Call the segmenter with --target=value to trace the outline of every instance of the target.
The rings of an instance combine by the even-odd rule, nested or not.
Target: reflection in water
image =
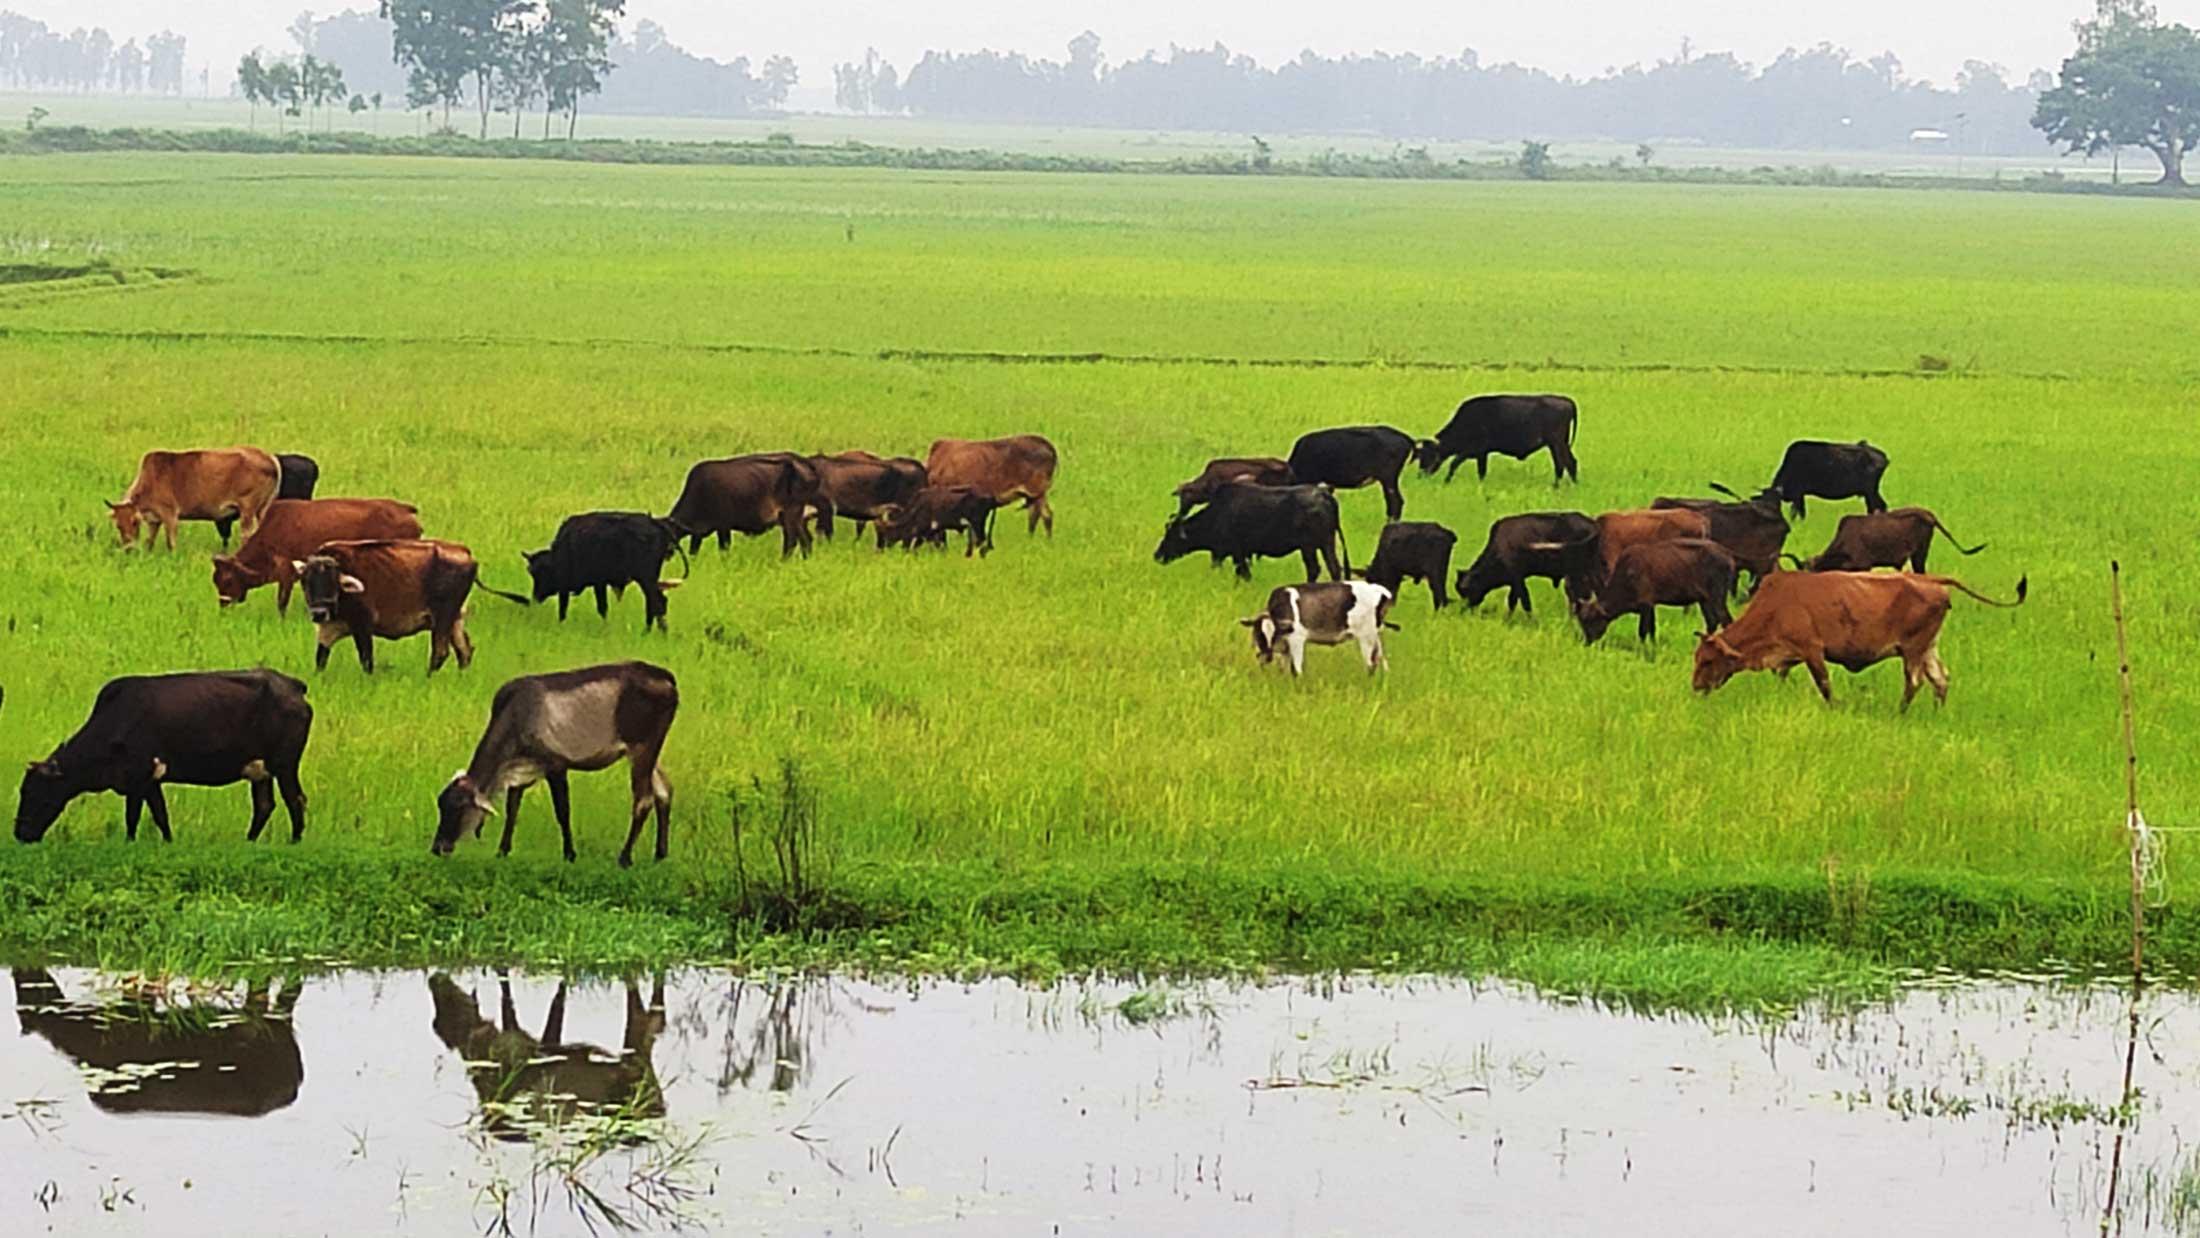
[[[113,1113],[204,1114],[255,1117],[283,1108],[297,1100],[304,1074],[291,1016],[302,986],[288,981],[277,995],[273,981],[245,987],[240,1004],[233,989],[173,1002],[167,989],[130,991],[115,999],[68,1001],[54,978],[45,970],[17,969],[12,972],[18,1025],[22,1032],[37,1035],[72,1060],[87,1077],[91,1099],[98,1108]]]
[[[441,972],[427,979],[434,1004],[434,1030],[440,1041],[461,1055],[489,1130],[502,1140],[519,1141],[544,1128],[562,1125],[578,1114],[617,1114],[632,1118],[659,1118],[666,1110],[652,1059],[656,1039],[665,1027],[664,977],[657,976],[646,1006],[634,979],[627,980],[622,1049],[616,1054],[586,1043],[565,1041],[563,1025],[568,986],[561,981],[551,1000],[539,1036],[528,1034],[520,1025],[508,977],[499,976],[501,1025],[483,1017],[475,997]]]
[[[813,1043],[823,1022],[833,1014],[827,982],[816,980],[792,981],[765,986],[738,980],[732,982],[724,1005],[726,1015],[716,1087],[720,1094],[757,1084],[759,1076],[771,1092],[794,1091],[811,1072]]]

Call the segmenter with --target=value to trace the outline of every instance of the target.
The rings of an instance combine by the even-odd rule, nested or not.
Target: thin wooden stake
[[[2131,675],[2120,583],[2120,564],[2111,560],[2112,609],[2118,650],[2122,732],[2125,756],[2126,822],[2130,851],[2132,942],[2132,974],[2123,1080],[2107,1197],[2100,1228],[2102,1234],[2109,1234],[2115,1216],[2125,1138],[2133,1118],[2135,1061],[2144,983],[2145,885],[2148,847],[2146,828],[2139,809]]]

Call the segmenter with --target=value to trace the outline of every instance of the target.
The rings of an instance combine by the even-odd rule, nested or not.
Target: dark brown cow
[[[1740,671],[1807,667],[1824,701],[1831,702],[1828,662],[1857,673],[1886,658],[1899,656],[1904,662],[1905,687],[1901,708],[1906,711],[1921,683],[1930,683],[1938,702],[1944,704],[1949,676],[1937,653],[1937,642],[1953,589],[1996,607],[2015,606],[2026,600],[2027,580],[2018,581],[2015,603],[1992,600],[1948,576],[1855,572],[1780,572],[1767,577],[1750,606],[1730,627],[1704,636],[1695,653],[1693,685],[1698,692],[1710,693]]]
[[[887,505],[879,515],[876,526],[878,547],[882,550],[893,544],[912,550],[923,543],[945,547],[948,534],[959,530],[966,534],[966,556],[989,554],[993,547],[992,526],[994,515],[1002,504],[979,486],[933,486],[918,491],[906,505]]]
[[[440,971],[427,980],[434,1009],[432,1025],[439,1040],[457,1052],[480,1101],[485,1128],[500,1141],[525,1141],[547,1128],[563,1127],[576,1116],[662,1117],[665,1111],[663,1091],[653,1064],[654,1046],[666,1023],[663,977],[657,977],[646,1006],[634,979],[627,979],[622,1048],[618,1053],[564,1038],[567,985],[561,981],[551,998],[539,1038],[520,1025],[509,979],[499,976],[500,1023],[485,1018],[474,996]]]
[[[1619,558],[1607,580],[1593,594],[1574,603],[1573,608],[1587,644],[1596,644],[1613,620],[1630,613],[1638,616],[1638,639],[1648,641],[1654,637],[1656,606],[1699,607],[1708,629],[1715,631],[1733,621],[1726,605],[1738,572],[1735,557],[1720,543],[1702,539],[1684,538],[1643,543],[1628,548]]]
[[[1753,585],[1778,567],[1791,527],[1781,515],[1778,499],[1736,500],[1659,497],[1651,505],[1652,510],[1687,510],[1702,513],[1707,519],[1711,539],[1726,547],[1736,560],[1740,571],[1750,574]]]
[[[175,549],[178,523],[183,520],[214,521],[234,515],[248,536],[255,530],[266,508],[275,500],[280,481],[280,466],[273,455],[255,447],[237,447],[224,449],[147,452],[141,461],[137,475],[121,500],[107,504],[123,547],[136,545],[142,528],[148,545],[162,531],[169,550]]]
[[[730,546],[732,532],[755,537],[776,526],[782,530],[784,559],[799,549],[807,557],[813,544],[807,520],[814,509],[828,529],[834,513],[817,468],[805,457],[783,452],[756,454],[701,462],[692,467],[668,519],[689,539],[689,552],[698,551],[705,536],[714,535],[722,552]]]
[[[1179,502],[1178,518],[1182,517],[1197,505],[1212,501],[1223,487],[1232,484],[1250,484],[1275,487],[1292,485],[1294,480],[1288,461],[1277,458],[1216,458],[1209,461],[1198,476],[1176,487],[1174,493]]]
[[[1040,436],[1027,434],[988,440],[937,439],[931,446],[925,463],[929,485],[940,487],[967,485],[979,488],[1003,505],[1020,498],[1029,517],[1027,531],[1035,533],[1042,520],[1051,539],[1055,520],[1048,498],[1058,465],[1058,454],[1052,443]]]
[[[1929,551],[1936,531],[1968,557],[1985,549],[1985,543],[1965,549],[1928,508],[1906,507],[1874,513],[1843,516],[1827,549],[1803,566],[1809,571],[1866,571],[1879,567],[1901,568],[1906,561],[1913,572],[1925,573]]]
[[[278,612],[285,615],[296,580],[295,565],[326,542],[418,538],[422,531],[414,505],[387,499],[338,499],[298,500],[278,499],[269,506],[258,527],[234,555],[213,556],[213,580],[221,606],[243,602],[251,590],[272,582],[277,585]]]
[[[305,591],[308,614],[317,627],[316,670],[325,669],[332,645],[348,636],[353,640],[364,672],[374,671],[373,639],[401,639],[427,630],[431,635],[430,674],[439,669],[455,651],[461,670],[471,664],[473,645],[464,628],[465,603],[478,581],[478,565],[467,547],[452,542],[424,539],[331,542],[294,567]],[[483,587],[485,591],[525,604],[525,597]]]
[[[122,983],[120,993],[82,992],[72,1000],[48,971],[18,967],[12,973],[17,1021],[22,1033],[39,1035],[90,1077],[128,1081],[126,1086],[90,1087],[89,1102],[103,1112],[121,1114],[180,1114],[258,1117],[283,1108],[296,1101],[305,1073],[291,1018],[303,986],[293,977],[277,993],[274,979],[192,986],[188,999],[172,1000],[165,985]]]
[[[1625,511],[1604,514],[1596,518],[1595,559],[1588,561],[1587,568],[1566,581],[1565,586],[1569,599],[1576,602],[1596,591],[1610,575],[1620,556],[1631,547],[1652,542],[1685,538],[1709,539],[1709,518],[1700,512],[1675,509]]]
[[[883,458],[866,451],[856,450],[807,458],[819,475],[822,488],[837,515],[851,520],[860,539],[866,523],[877,520],[881,509],[892,504],[905,504],[928,483],[925,465],[908,457]],[[832,517],[825,517],[818,523],[818,532],[829,539],[833,536]]]

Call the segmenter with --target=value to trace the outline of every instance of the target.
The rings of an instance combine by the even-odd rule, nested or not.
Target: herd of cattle
[[[1830,702],[1829,664],[1856,671],[1893,656],[1905,663],[1904,710],[1924,683],[1944,702],[1948,680],[1936,648],[1952,589],[1995,605],[2018,605],[1996,601],[1924,568],[1940,520],[1923,507],[1888,510],[1878,488],[1888,457],[1867,443],[1793,442],[1769,485],[1752,498],[1659,498],[1642,511],[1526,513],[1496,520],[1474,562],[1453,577],[1454,532],[1437,523],[1403,521],[1405,465],[1449,479],[1469,457],[1486,477],[1489,457],[1550,453],[1556,480],[1578,479],[1575,402],[1558,394],[1473,397],[1429,440],[1380,425],[1324,429],[1300,437],[1287,458],[1217,458],[1182,486],[1155,557],[1162,564],[1202,551],[1249,579],[1252,558],[1301,556],[1308,582],[1274,589],[1263,611],[1244,619],[1263,665],[1280,655],[1299,674],[1307,644],[1356,643],[1371,673],[1386,665],[1381,637],[1402,584],[1424,582],[1442,611],[1448,582],[1471,609],[1502,588],[1508,608],[1533,612],[1530,580],[1560,586],[1588,642],[1630,613],[1648,640],[1658,606],[1699,607],[1707,628],[1694,654],[1694,687],[1708,693],[1739,671],[1805,667]],[[226,552],[234,524],[246,537],[235,553],[213,556],[213,583],[224,607],[272,583],[280,614],[300,589],[316,633],[316,670],[347,637],[371,674],[375,641],[430,634],[429,671],[473,658],[465,607],[475,588],[522,605],[590,593],[605,616],[611,591],[643,593],[645,631],[665,624],[669,558],[779,529],[784,557],[805,553],[840,520],[873,527],[878,547],[943,547],[960,531],[967,556],[989,553],[996,511],[1020,500],[1031,532],[1054,529],[1049,500],[1059,455],[1044,437],[1023,434],[994,440],[938,439],[925,458],[760,453],[694,464],[668,514],[599,510],[566,517],[545,550],[526,552],[532,596],[489,588],[464,544],[426,537],[415,506],[395,499],[315,498],[320,469],[312,459],[246,447],[147,454],[111,517],[125,547],[163,535],[172,550],[181,520],[214,522]],[[250,840],[261,836],[279,791],[297,841],[306,827],[299,767],[314,715],[301,680],[262,669],[124,677],[105,684],[85,725],[24,775],[14,833],[24,843],[40,840],[75,796],[105,790],[123,797],[129,839],[147,808],[164,839],[171,835],[162,785],[251,785]],[[680,699],[672,673],[645,662],[622,662],[517,678],[500,687],[473,757],[440,791],[433,851],[443,856],[502,807],[507,854],[524,788],[547,784],[568,860],[574,859],[567,774],[629,763],[632,813],[622,866],[654,813],[657,859],[668,854],[671,787],[658,760]],[[1784,505],[1800,519],[1807,498],[1860,498],[1868,512],[1843,518],[1829,547],[1806,562],[1786,553]],[[1370,561],[1353,569],[1335,491],[1379,486],[1387,519]],[[1752,600],[1738,620],[1727,608],[1747,576]]]

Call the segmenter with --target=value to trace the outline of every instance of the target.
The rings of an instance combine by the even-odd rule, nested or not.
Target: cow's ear
[[[351,594],[359,594],[364,592],[366,587],[362,581],[350,574],[343,574],[339,580],[340,587],[343,592]]]
[[[521,551],[522,556],[524,561],[531,565],[545,552]]]

